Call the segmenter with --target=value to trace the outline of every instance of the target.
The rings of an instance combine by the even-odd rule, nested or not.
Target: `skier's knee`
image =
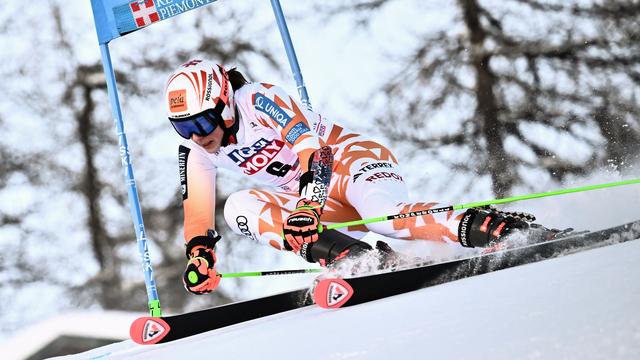
[[[247,191],[238,191],[240,192],[232,193],[226,200],[224,207],[224,217],[227,224],[233,231],[234,233],[244,235],[250,237],[254,237],[249,229],[249,219],[247,214],[254,213],[247,208],[248,195],[250,196]]]
[[[247,190],[243,190],[232,193],[228,196],[225,202],[224,206],[224,210],[225,218],[228,214],[231,218],[239,213],[239,212],[244,211],[252,205],[255,201],[254,197]]]

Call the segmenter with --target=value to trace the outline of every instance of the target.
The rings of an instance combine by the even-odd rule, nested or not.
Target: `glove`
[[[322,213],[322,207],[320,203],[305,199],[299,199],[295,209],[287,218],[283,225],[283,233],[286,241],[290,246],[294,252],[299,252],[301,247],[305,243],[311,243],[318,240],[318,229],[320,222],[320,217]]]
[[[214,250],[215,245],[222,237],[213,230],[208,230],[208,236],[198,236],[191,239],[186,246],[186,253],[188,261],[183,277],[183,282],[185,287],[189,292],[200,295],[212,292],[219,284],[221,277],[216,271],[214,267],[217,259]]]

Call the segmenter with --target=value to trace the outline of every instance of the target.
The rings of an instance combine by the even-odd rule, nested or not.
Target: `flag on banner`
[[[99,43],[106,43],[113,39],[160,21],[179,15],[187,11],[195,9],[214,2],[217,0],[91,0],[94,17]]]
[[[138,28],[143,27],[149,25],[154,22],[160,21],[160,20],[155,4],[152,0],[146,0],[143,2],[133,2],[128,5],[131,7],[133,17]]]

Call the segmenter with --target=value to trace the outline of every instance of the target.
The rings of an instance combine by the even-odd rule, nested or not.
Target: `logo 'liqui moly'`
[[[237,149],[228,154],[228,157],[241,168],[245,174],[250,175],[255,174],[268,165],[277,155],[284,146],[284,142],[277,140],[269,141],[263,138],[261,138],[252,145],[248,147]]]

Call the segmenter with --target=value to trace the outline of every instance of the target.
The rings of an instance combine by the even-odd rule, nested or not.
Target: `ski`
[[[324,308],[339,308],[358,304],[460,279],[552,258],[562,255],[634,239],[640,234],[640,220],[634,222],[598,231],[562,235],[550,240],[512,248],[508,248],[470,257],[433,264],[424,264],[402,269],[392,269],[385,272],[349,278],[326,278],[318,280],[313,291],[315,303]]]
[[[144,345],[163,343],[191,336],[208,331],[243,322],[275,314],[313,304],[309,289],[304,288],[256,299],[219,306],[198,311],[170,316],[156,317],[141,317],[135,320],[130,327],[130,337],[136,343]]]

